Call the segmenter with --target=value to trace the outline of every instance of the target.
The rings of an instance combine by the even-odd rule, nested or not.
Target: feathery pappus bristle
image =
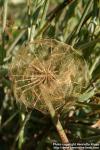
[[[43,112],[47,112],[47,110],[41,91],[42,84],[45,87],[44,96],[51,101],[55,109],[56,110],[57,110],[62,106],[67,103],[67,97],[71,96],[76,97],[81,93],[83,89],[86,85],[87,71],[86,65],[84,59],[78,54],[74,48],[69,45],[66,44],[52,39],[39,39],[41,40],[36,40],[33,42],[29,43],[29,45],[20,49],[19,49],[18,53],[10,65],[9,70],[10,68],[10,74],[12,81],[14,94],[17,100],[22,103],[27,107],[31,107],[39,110]],[[73,102],[72,100],[72,104],[73,106]]]

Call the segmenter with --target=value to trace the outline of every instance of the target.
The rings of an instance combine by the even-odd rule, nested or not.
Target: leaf
[[[94,89],[89,92],[84,93],[79,96],[78,100],[81,102],[85,102],[86,101],[90,98],[95,94]]]
[[[92,78],[95,80],[98,78],[100,78],[100,63],[99,63],[96,68],[92,74]]]
[[[34,25],[36,23],[39,16],[39,13],[41,9],[41,6],[39,6],[34,13],[32,17]]]
[[[3,60],[6,54],[5,51],[5,50],[0,44],[0,65],[4,64],[3,63]]]

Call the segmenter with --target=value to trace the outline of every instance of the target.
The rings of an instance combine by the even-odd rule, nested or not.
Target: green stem
[[[41,17],[40,27],[38,28],[42,28],[43,27],[46,16],[46,15],[48,8],[49,4],[49,0],[48,0],[44,2],[44,6],[42,12],[43,10]]]
[[[5,48],[4,50],[5,46],[5,33],[7,21],[7,16],[8,4],[8,0],[4,0],[3,11],[3,18],[2,31],[2,45],[1,58],[2,56],[1,60],[2,58],[1,62],[2,64],[5,56]]]
[[[78,26],[76,31],[76,35],[79,34],[81,27],[85,19],[85,18],[89,11],[93,3],[93,0],[89,1],[91,0],[89,0],[87,5],[85,9],[84,10],[83,14],[81,18]]]
[[[47,20],[43,27],[39,30],[35,37],[36,38],[42,33],[46,30],[51,23],[54,18],[55,18],[58,13],[62,11],[65,7],[73,1],[74,0],[69,0],[65,1],[55,8],[53,8],[55,9],[51,11],[47,16]]]
[[[9,56],[12,52],[14,48],[17,43],[25,33],[26,31],[26,29],[25,29],[23,30],[22,30],[16,38],[8,49],[7,52],[7,56]]]
[[[93,0],[89,1],[91,0],[88,0],[88,3],[85,8],[79,23],[75,32],[76,37],[78,36],[76,35],[78,35],[80,31],[84,21],[93,3]],[[73,44],[72,45],[74,46],[76,42],[76,38],[73,40]]]
[[[8,6],[7,8],[8,4],[8,0],[4,0],[4,4],[3,11],[4,9],[3,14],[3,29],[2,29],[4,33],[6,27],[7,17],[7,10]]]
[[[56,115],[56,113],[52,104],[50,100],[49,93],[48,95],[47,91],[43,85],[42,84],[40,89],[43,97],[43,99],[44,101],[50,114],[52,121],[54,125],[55,126],[61,140],[63,144],[65,144],[69,143],[68,137],[67,137],[63,128],[60,121]],[[67,149],[66,147],[66,150],[71,150],[71,146],[70,148]]]
[[[9,122],[13,120],[13,118],[20,112],[18,111],[17,111],[12,115],[2,124],[1,129],[4,128],[8,123],[9,125]]]
[[[81,50],[87,49],[88,48],[94,45],[98,42],[99,43],[100,42],[100,38],[96,39],[95,39],[84,44],[80,45],[77,47],[75,47]]]
[[[12,146],[12,150],[16,149],[15,148],[15,145],[18,140],[23,132],[24,135],[23,130],[24,132],[24,128],[26,124],[30,117],[31,113],[32,112],[28,113],[24,120],[23,121],[21,126],[16,136]]]
[[[94,61],[92,66],[91,67],[89,73],[91,78],[93,72],[98,64],[99,64],[100,60],[100,56],[99,56],[97,57],[96,57]]]
[[[28,12],[27,10],[28,22],[28,41],[32,40],[30,39],[31,31],[31,4],[30,0],[27,0],[27,6]]]

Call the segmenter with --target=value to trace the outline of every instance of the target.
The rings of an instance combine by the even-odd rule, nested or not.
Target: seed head
[[[67,97],[71,96],[76,97],[81,93],[87,82],[87,69],[86,64],[82,57],[78,54],[76,50],[69,45],[66,44],[55,40],[47,39],[40,39],[42,40],[37,40],[32,43],[30,43],[27,47],[23,47],[19,50],[11,64],[9,68],[13,86],[14,94],[17,100],[20,102],[24,103],[26,107],[30,107],[35,108],[43,112],[47,112],[47,109],[42,96],[41,89],[42,85],[45,87],[44,96],[51,101],[55,109],[56,110],[60,108],[62,106],[67,103]],[[73,101],[71,103],[73,106]]]

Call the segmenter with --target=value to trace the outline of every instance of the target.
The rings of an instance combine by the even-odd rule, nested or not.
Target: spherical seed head
[[[10,70],[10,75],[13,82],[12,82],[14,93],[15,96],[17,101],[24,103],[26,107],[30,107],[35,108],[43,112],[47,112],[47,109],[44,100],[43,101],[45,95],[45,99],[49,99],[52,103],[55,109],[56,110],[60,108],[62,106],[67,103],[67,97],[71,96],[76,97],[81,93],[87,82],[87,67],[85,62],[83,59],[77,52],[74,48],[69,45],[66,44],[55,40],[47,39],[40,39],[42,40],[37,40],[25,47],[22,47],[16,55],[9,68]],[[42,84],[45,88],[45,90],[43,95],[42,96],[41,90]],[[73,101],[71,103],[73,106]]]

